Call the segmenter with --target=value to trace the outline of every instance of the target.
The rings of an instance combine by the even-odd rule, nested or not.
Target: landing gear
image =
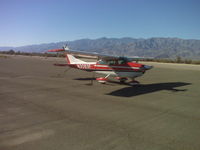
[[[105,84],[107,80],[106,78],[102,77],[98,78],[95,79],[100,83]]]
[[[108,78],[110,75],[109,73],[106,77],[100,77],[95,79],[100,83],[105,84],[106,83]]]
[[[95,79],[100,83],[104,84],[108,81],[108,77],[111,75],[109,74],[105,77],[100,77]],[[115,77],[115,79],[121,81],[119,82],[123,84],[129,79],[127,77]],[[134,85],[138,85],[141,83],[137,81],[133,78],[130,78],[133,80],[127,83],[132,86]]]
[[[124,83],[129,79],[125,77],[116,77],[114,78],[120,81],[120,83]]]

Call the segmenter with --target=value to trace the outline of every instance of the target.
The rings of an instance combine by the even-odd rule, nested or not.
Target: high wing
[[[48,52],[64,52],[69,54],[73,54],[73,55],[82,57],[89,58],[89,57],[92,58],[100,59],[104,61],[117,60],[122,59],[126,59],[128,61],[137,61],[147,59],[146,57],[140,57],[136,56],[130,57],[124,57],[112,55],[106,55],[94,52],[89,52],[74,50],[69,49],[69,48],[67,45],[62,48],[64,49],[56,49],[48,50]]]

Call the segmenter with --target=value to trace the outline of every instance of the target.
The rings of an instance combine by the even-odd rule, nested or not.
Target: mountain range
[[[75,50],[91,52],[95,52],[112,55],[127,56],[153,57],[158,58],[173,58],[171,59],[178,57],[178,56],[186,59],[200,59],[200,40],[189,39],[171,38],[160,38],[138,39],[126,37],[127,38],[110,38],[102,37],[104,38],[94,39],[83,39],[72,41],[65,41],[54,43],[50,43],[34,45],[30,45],[17,47],[0,47],[0,51],[3,51],[13,49],[14,51],[29,52],[45,52],[49,49],[60,48],[64,46],[62,45],[68,44],[71,49]]]

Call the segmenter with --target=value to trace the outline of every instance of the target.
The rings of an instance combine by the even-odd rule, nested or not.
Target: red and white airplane
[[[131,85],[135,85],[140,83],[134,79],[137,77],[142,76],[145,72],[153,67],[153,66],[146,65],[138,63],[137,64],[139,58],[137,57],[130,58],[124,57],[113,56],[103,55],[96,53],[90,53],[79,51],[70,50],[67,46],[64,46],[63,49],[56,49],[48,50],[48,52],[65,52],[67,64],[55,64],[53,65],[60,66],[68,66],[72,68],[83,70],[91,72],[94,72],[106,75],[105,77],[96,78],[97,81],[101,83],[106,83],[106,82],[110,76],[115,77],[115,79],[118,79],[123,84],[126,80],[131,79],[132,80],[128,83]],[[91,56],[95,56],[99,58],[97,62],[86,62],[82,60],[76,58],[73,56],[78,54],[79,55]],[[135,61],[137,62],[133,62],[134,61]]]

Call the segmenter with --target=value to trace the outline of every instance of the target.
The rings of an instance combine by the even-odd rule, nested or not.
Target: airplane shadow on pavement
[[[132,86],[127,87],[108,93],[107,95],[119,96],[124,97],[130,97],[139,95],[144,94],[155,92],[163,90],[166,90],[174,92],[183,92],[188,90],[186,89],[177,89],[175,88],[184,86],[188,85],[191,85],[191,83],[179,82],[168,82],[166,83],[159,83],[147,84],[143,84]]]
[[[143,84],[131,86],[127,83],[125,83],[122,85],[127,85],[127,87],[119,89],[120,90],[113,91],[109,93],[106,94],[109,95],[116,96],[127,97],[137,96],[139,95],[151,93],[163,90],[166,90],[174,92],[183,92],[188,90],[186,89],[176,89],[176,88],[184,86],[191,85],[191,83],[181,82],[167,82],[165,83],[159,83],[147,84]],[[108,85],[113,86],[113,84],[122,84],[118,81],[115,81],[109,80],[107,84],[104,85]],[[95,78],[75,78],[75,80],[95,80]],[[89,85],[91,85],[91,83],[86,84]]]

